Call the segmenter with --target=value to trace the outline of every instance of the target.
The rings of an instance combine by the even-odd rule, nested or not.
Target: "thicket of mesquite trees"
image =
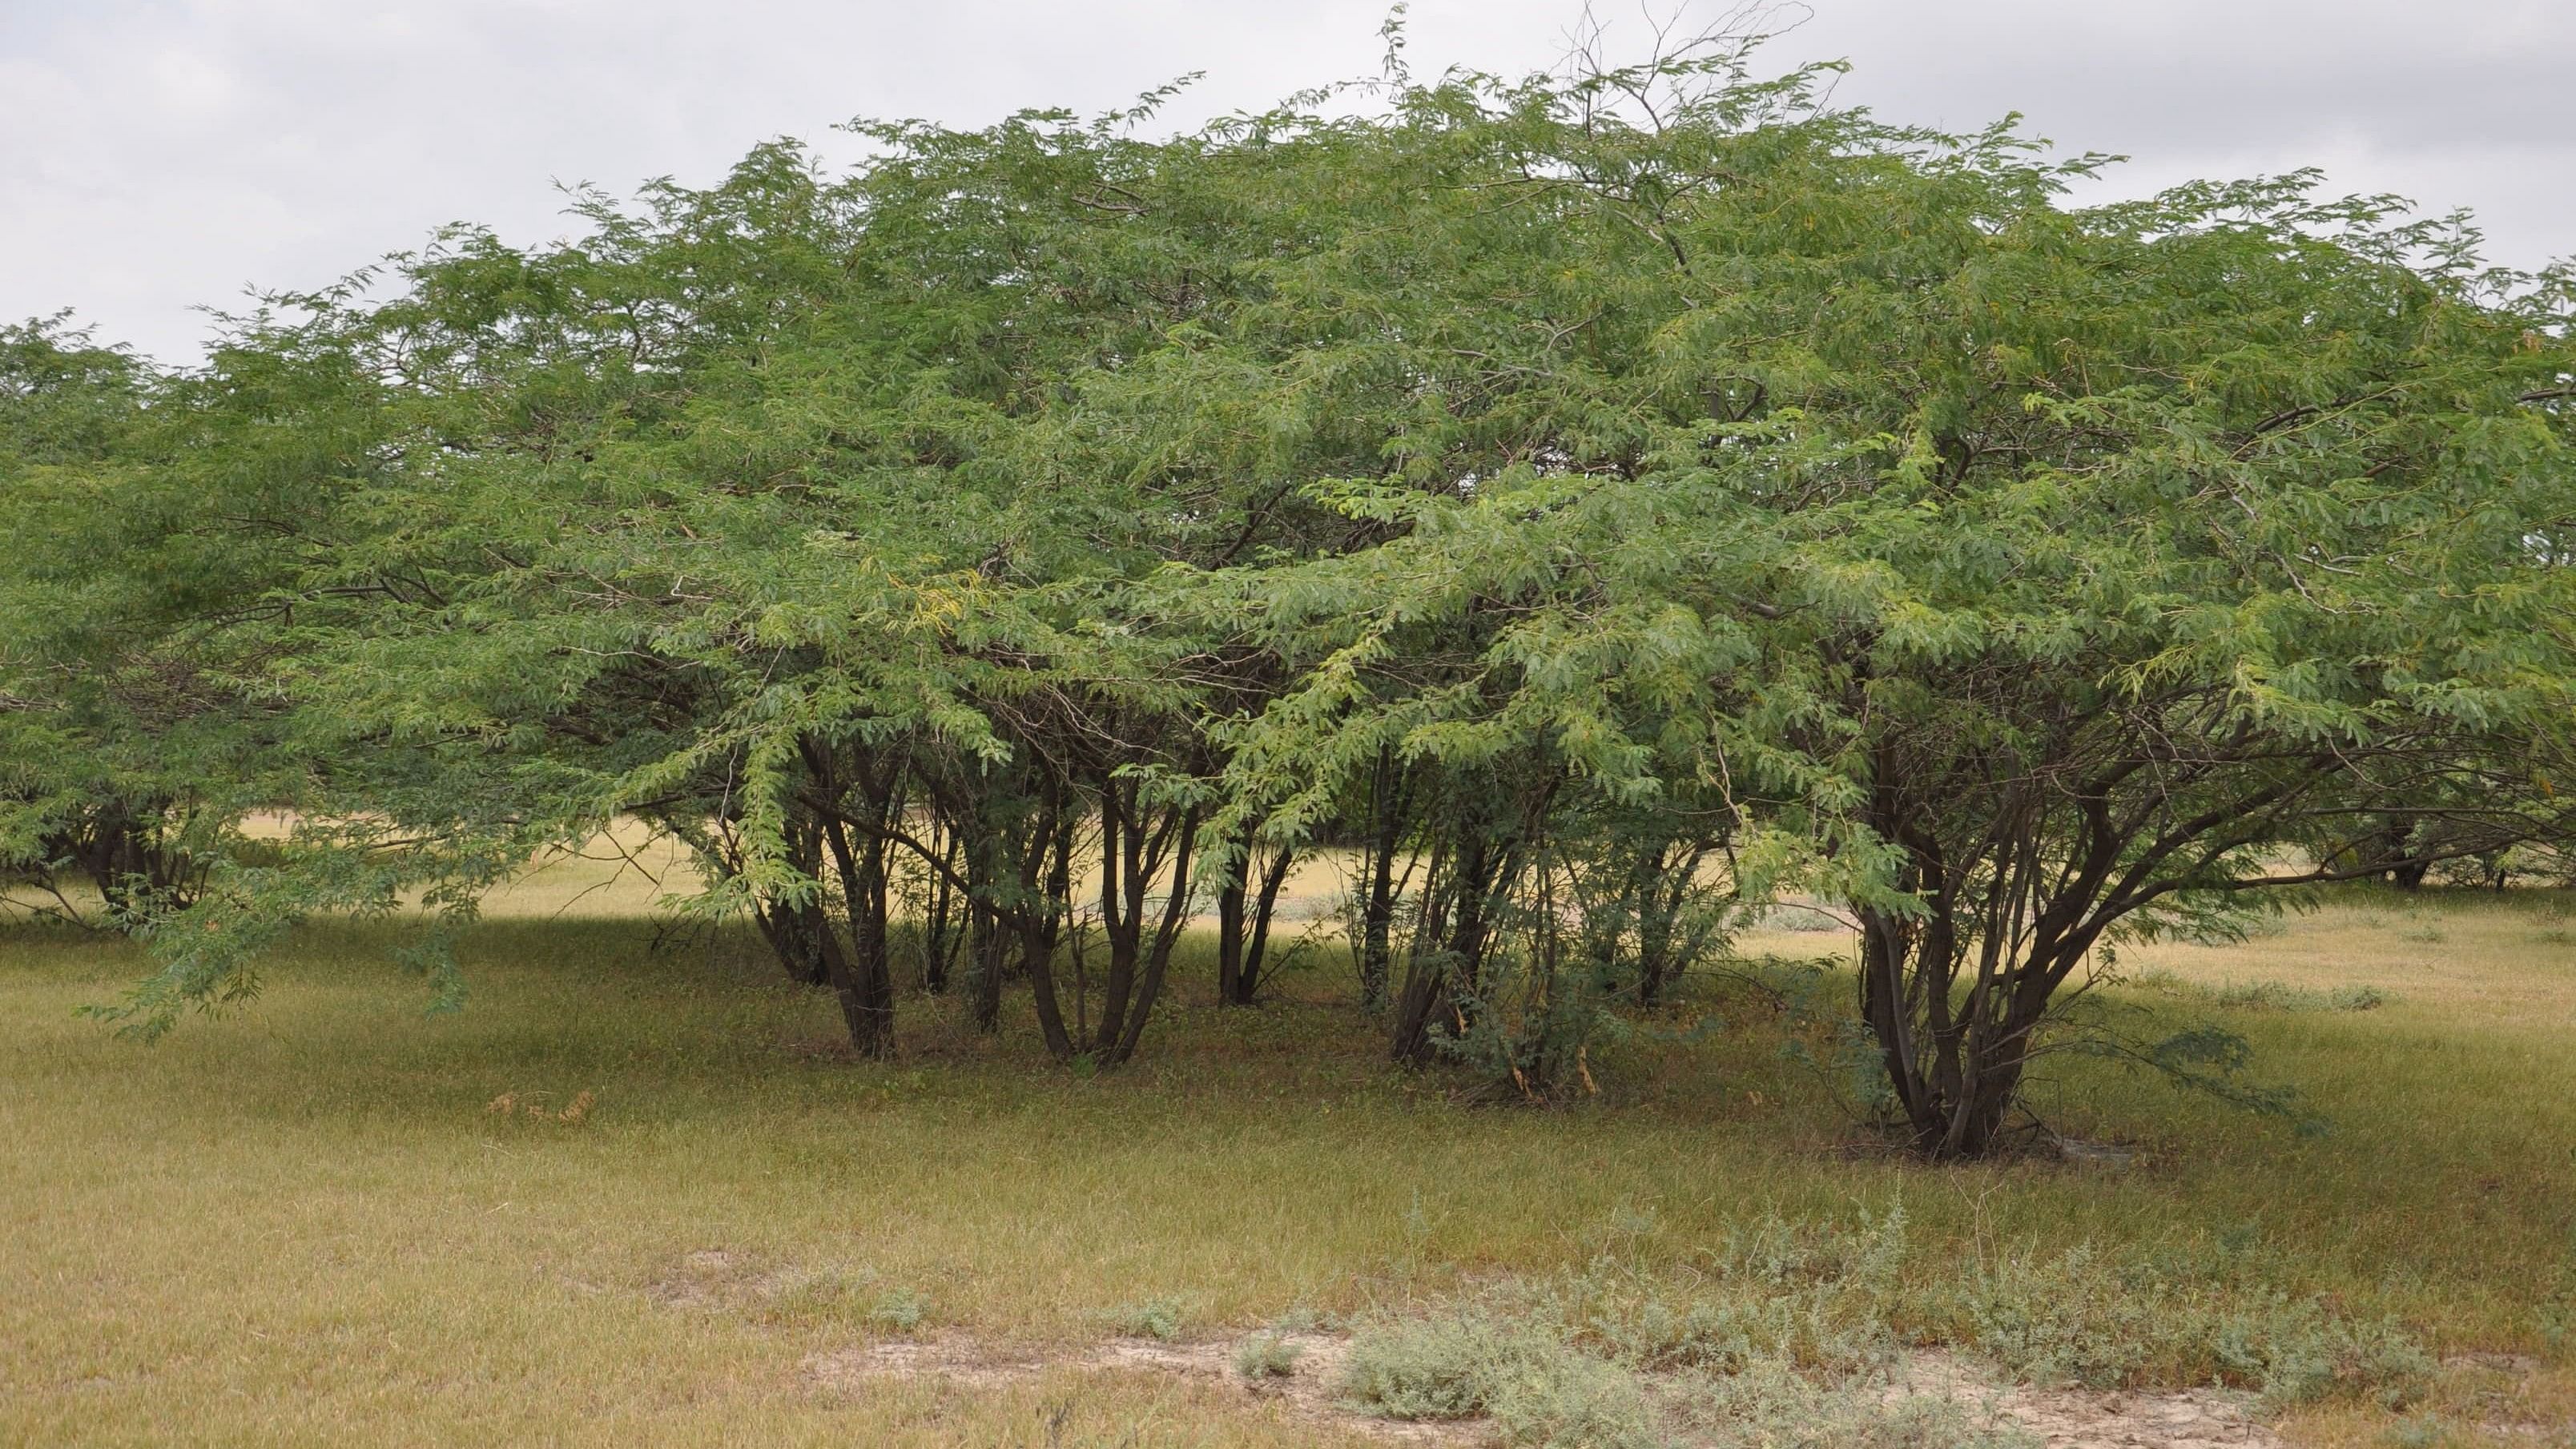
[[[2115,207],[2062,204],[2094,160],[2052,161],[2009,128],[1942,136],[1824,107],[1812,72],[1761,82],[1725,47],[1569,80],[1398,80],[1150,141],[1148,108],[1095,123],[1034,111],[981,131],[876,125],[870,163],[827,176],[795,145],[760,147],[719,186],[584,200],[581,240],[529,250],[465,228],[336,288],[234,319],[205,367],[157,372],[56,323],[13,329],[0,360],[2,848],[40,888],[86,871],[157,957],[125,1011],[144,1029],[255,988],[260,948],[314,910],[431,907],[417,959],[454,993],[443,934],[528,853],[634,814],[689,843],[709,884],[689,909],[751,917],[788,971],[835,993],[861,1052],[892,1050],[903,985],[946,994],[990,1028],[1020,991],[1050,1052],[1108,1066],[1138,1051],[1195,910],[1219,923],[1220,1000],[1250,1002],[1286,948],[1273,907],[1300,853],[1331,847],[1351,865],[1347,945],[1390,1056],[1462,1054],[1538,1093],[1574,1074],[1601,1012],[1654,999],[1758,904],[1790,889],[1845,903],[1862,926],[1857,1010],[1884,1058],[1892,1117],[1927,1154],[1994,1149],[2062,987],[2118,932],[2222,927],[2266,886],[2412,871],[2558,837],[2576,695],[2576,366],[2569,276],[2484,272],[2457,225],[2312,195],[2312,178],[2194,187]],[[245,813],[287,805],[302,823],[283,848],[239,836]]]

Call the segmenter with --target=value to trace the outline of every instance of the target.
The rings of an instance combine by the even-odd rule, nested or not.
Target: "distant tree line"
[[[313,912],[429,907],[414,959],[453,994],[446,935],[534,852],[638,816],[689,847],[707,884],[686,910],[753,921],[787,972],[834,994],[860,1053],[892,1050],[903,985],[949,996],[989,1030],[1017,992],[1054,1056],[1112,1067],[1139,1052],[1194,917],[1217,921],[1218,999],[1251,1003],[1286,952],[1282,884],[1310,851],[1348,862],[1347,947],[1391,1059],[1464,1058],[1541,1095],[1577,1076],[1598,1023],[1656,999],[1786,892],[1831,903],[1858,924],[1857,1003],[1901,1134],[1935,1158],[1997,1151],[2055,1003],[2121,934],[2226,929],[2272,886],[2478,868],[2566,839],[2576,713],[2576,275],[2485,269],[2469,228],[2380,199],[2322,200],[2306,173],[2077,208],[2065,196],[2102,158],[2052,159],[2010,126],[1940,135],[1825,104],[1826,69],[1760,80],[1740,43],[1554,77],[1389,79],[1147,140],[1153,104],[1097,121],[1033,110],[983,130],[866,124],[872,159],[835,175],[786,142],[756,148],[720,185],[579,198],[580,238],[525,250],[466,227],[332,287],[232,316],[202,367],[154,368],[54,318],[0,333],[0,840],[23,902],[146,934],[156,965],[121,1010],[142,1031],[255,989],[262,949]],[[284,843],[243,835],[254,811],[299,821]]]

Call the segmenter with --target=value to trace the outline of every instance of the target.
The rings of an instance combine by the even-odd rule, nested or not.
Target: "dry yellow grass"
[[[1676,1269],[1752,1215],[1835,1218],[1902,1200],[1927,1296],[1985,1251],[2084,1240],[2137,1254],[2230,1252],[2281,1288],[2404,1319],[2440,1349],[2542,1355],[2500,1411],[2463,1378],[2436,1401],[2463,1426],[2502,1416],[2564,1425],[2573,1393],[2546,1317],[2566,1307],[2576,1163],[2576,946],[2544,897],[2348,895],[2251,943],[2131,951],[2141,1020],[2219,1019],[2255,1042],[2261,1076],[2298,1085],[2335,1130],[2317,1139],[2086,1059],[2052,1065],[2039,1100],[2060,1127],[2137,1148],[2126,1169],[2024,1163],[1939,1172],[1848,1151],[1854,1131],[1817,1081],[1784,1061],[1759,996],[1713,986],[1598,1060],[1604,1096],[1553,1110],[1484,1109],[1383,1069],[1340,998],[1347,973],[1321,962],[1265,1009],[1212,1009],[1198,963],[1132,1071],[1081,1081],[1042,1063],[1024,1030],[978,1039],[942,1003],[907,1000],[903,1059],[869,1066],[839,1054],[829,1004],[786,986],[740,936],[691,936],[658,952],[639,909],[653,891],[582,860],[531,880],[469,944],[470,1006],[432,1017],[370,931],[316,927],[274,965],[265,1000],[142,1048],[70,1013],[114,994],[138,967],[133,948],[20,929],[0,945],[0,1442],[1314,1444],[1325,1431],[1216,1385],[1071,1369],[974,1392],[923,1380],[832,1381],[808,1362],[897,1332],[906,1302],[927,1308],[916,1330],[1038,1345],[1096,1339],[1121,1304],[1170,1299],[1190,1332],[1253,1325],[1299,1303],[1330,1312],[1437,1297],[1469,1281],[1579,1267],[1611,1232]],[[2391,992],[2375,1011],[2228,1009],[2212,992],[2252,981]],[[2293,1420],[2294,1437],[2358,1443],[2391,1428],[2381,1412],[2337,1407]],[[1832,933],[1777,933],[1747,945],[1806,956],[1840,948]],[[1678,1029],[1710,1010],[1724,1029],[1689,1041]]]

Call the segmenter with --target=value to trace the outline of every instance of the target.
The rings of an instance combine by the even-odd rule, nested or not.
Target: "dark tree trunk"
[[[1219,888],[1217,899],[1218,925],[1218,950],[1216,998],[1220,1006],[1249,1002],[1251,991],[1246,983],[1249,892],[1242,877],[1249,861],[1237,860],[1231,868],[1234,873]]]
[[[837,820],[827,823],[826,833],[843,887],[852,943],[831,983],[842,997],[854,1049],[867,1057],[890,1056],[894,1043],[894,1000],[888,959],[883,840],[852,844],[847,828]],[[831,954],[840,955],[836,942]]]
[[[1267,947],[1279,897],[1295,864],[1296,855],[1293,849],[1282,846],[1273,854],[1254,902],[1252,930],[1241,980],[1242,995],[1239,1004],[1250,1004],[1258,991],[1268,961]]]
[[[819,987],[830,982],[824,940],[832,928],[827,910],[817,894],[796,904],[769,897],[753,901],[754,922],[788,977],[802,984]],[[784,831],[788,863],[807,877],[819,879],[825,867],[820,821],[807,811],[793,808]],[[692,837],[702,856],[710,860],[715,868],[731,874],[742,866],[740,851],[728,835],[712,839],[702,836]]]
[[[1696,849],[1676,848],[1669,842],[1659,841],[1642,854],[1629,891],[1638,931],[1638,968],[1633,992],[1640,1007],[1652,1007],[1658,1003],[1674,971],[1674,928],[1702,855]]]
[[[966,963],[969,974],[971,1016],[978,1030],[989,1033],[998,1031],[1008,934],[996,894],[1001,876],[996,867],[997,842],[988,831],[985,839],[977,841],[965,856]]]
[[[891,1055],[894,1045],[894,1000],[887,931],[887,842],[884,832],[894,811],[894,772],[890,767],[880,776],[861,765],[852,791],[841,781],[822,745],[809,741],[805,748],[806,762],[828,808],[822,811],[823,834],[841,884],[851,940],[846,953],[827,929],[827,973],[841,1001],[855,1051],[874,1058]],[[856,840],[844,812],[857,820]]]
[[[1422,885],[1417,916],[1403,982],[1393,1002],[1393,1019],[1389,1047],[1390,1060],[1406,1066],[1420,1066],[1429,1060],[1431,1022],[1440,1015],[1446,1000],[1447,970],[1434,943],[1446,935],[1453,872],[1450,868],[1450,841],[1436,837],[1431,841],[1429,864]]]
[[[810,900],[798,906],[775,901],[756,903],[754,910],[755,922],[775,956],[790,978],[804,985],[819,986],[827,984],[829,977],[823,941],[830,930],[828,916],[819,901]]]
[[[1054,959],[1069,902],[1074,821],[1066,815],[1060,793],[1050,790],[1046,806],[1047,832],[1034,841],[1022,860],[1022,900],[1014,912],[1023,972],[1032,987],[1033,1006],[1049,1053],[1061,1061],[1077,1054],[1073,1036],[1067,1028],[1055,986]]]
[[[1196,827],[1194,809],[1185,819],[1179,853],[1173,865],[1171,886],[1162,920],[1149,946],[1142,979],[1131,1006],[1128,1020],[1103,1064],[1120,1065],[1132,1058],[1163,985],[1174,945],[1187,921],[1188,848]]]
[[[1009,794],[999,780],[970,780],[951,800],[957,833],[965,839],[959,853],[964,881],[960,906],[965,915],[964,959],[969,976],[971,1016],[980,1032],[998,1031],[1002,996],[1014,947],[1026,949],[1024,916],[1040,907],[1048,852],[1058,818],[1049,792],[1031,796]]]
[[[1877,912],[1862,912],[1861,1006],[1863,1018],[1877,1044],[1910,1147],[1932,1160],[1967,1160],[1986,1156],[2004,1143],[2004,1130],[2017,1097],[2033,1037],[2044,1018],[2058,973],[2051,962],[2017,962],[1997,979],[2000,1000],[1990,1009],[1975,1000],[1958,1016],[1925,1000],[1933,991],[1948,993],[1947,973],[1933,953],[1950,951],[1950,940],[1937,921],[1907,923]]]
[[[78,826],[46,842],[48,857],[70,859],[98,892],[112,916],[163,905],[186,906],[198,895],[201,868],[185,851],[172,848],[161,838],[161,821],[170,807],[166,802],[147,801],[139,806],[120,799],[95,808]]]
[[[1385,1006],[1391,971],[1391,928],[1396,907],[1393,859],[1401,831],[1402,802],[1399,798],[1398,772],[1391,749],[1381,748],[1374,773],[1371,794],[1371,829],[1367,861],[1367,888],[1362,911],[1362,937],[1359,971],[1363,1006],[1372,1012]]]
[[[819,896],[819,883],[826,868],[819,823],[810,811],[791,803],[782,826],[783,858],[798,874],[817,884],[801,904],[758,889],[749,893],[750,914],[756,929],[787,977],[809,987],[829,984],[822,936],[831,929],[827,909]],[[745,849],[738,833],[739,820],[731,817],[701,818],[686,812],[654,816],[654,823],[685,843],[694,854],[701,869],[726,882],[738,882],[746,865]]]
[[[2413,848],[2414,822],[2402,816],[2383,817],[2369,844],[2371,864],[2387,882],[2405,891],[2420,890],[2432,863],[2428,853]]]
[[[1459,998],[1480,986],[1482,958],[1488,941],[1490,915],[1519,871],[1519,851],[1492,840],[1480,822],[1460,831],[1448,880],[1436,888],[1425,886],[1436,906],[1427,913],[1419,939],[1441,942],[1436,948],[1417,950],[1409,965],[1390,1043],[1390,1056],[1399,1063],[1418,1066],[1429,1062],[1434,1036],[1456,1024],[1463,1013]]]
[[[972,1018],[978,1030],[987,1033],[998,1031],[1002,983],[1005,967],[1004,934],[995,908],[981,901],[973,901],[968,909],[966,956],[970,977]]]
[[[1107,1053],[1123,1029],[1128,1000],[1135,987],[1142,923],[1143,901],[1129,894],[1130,883],[1141,873],[1146,844],[1140,822],[1131,818],[1122,794],[1133,791],[1133,784],[1123,788],[1114,776],[1104,774],[1100,798],[1101,853],[1099,894],[1100,924],[1110,955],[1103,987],[1101,1018],[1089,1048],[1096,1060]]]
[[[1158,811],[1144,801],[1141,784],[1104,770],[1101,781],[1101,924],[1109,950],[1101,1013],[1088,1049],[1101,1066],[1118,1066],[1132,1057],[1167,973],[1172,948],[1187,920],[1190,852],[1196,839],[1197,807],[1167,807]],[[1147,894],[1168,864],[1169,878],[1162,911],[1149,930],[1145,912]]]
[[[1286,847],[1275,847],[1266,858],[1247,840],[1218,896],[1219,934],[1217,997],[1221,1005],[1250,1005],[1256,1000],[1265,962],[1267,941],[1278,897],[1295,862],[1295,851]]]
[[[961,918],[966,912],[953,883],[961,871],[964,842],[962,832],[943,824],[932,841],[938,862],[928,869],[924,895],[921,935],[923,989],[930,994],[944,994],[949,984],[954,959],[962,943]]]

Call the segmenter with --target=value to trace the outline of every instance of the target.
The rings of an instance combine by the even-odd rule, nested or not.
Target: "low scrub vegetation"
[[[1275,1330],[1266,1330],[1248,1336],[1239,1344],[1234,1359],[1235,1371],[1247,1380],[1257,1381],[1288,1376],[1294,1372],[1303,1352],[1302,1346]]]
[[[1720,1243],[1657,1265],[1605,1253],[1576,1271],[1479,1290],[1467,1303],[1400,1312],[1363,1326],[1342,1371],[1341,1391],[1372,1412],[1398,1418],[1490,1417],[1516,1444],[1665,1443],[1692,1424],[1728,1443],[1803,1416],[1815,1421],[1816,1443],[2013,1442],[1966,1390],[1904,1392],[1914,1348],[1953,1343],[1998,1368],[2008,1383],[2116,1390],[2200,1384],[2249,1390],[2274,1409],[2341,1400],[2399,1410],[2422,1398],[2437,1370],[2421,1341],[2391,1319],[2356,1320],[2324,1300],[2266,1284],[2247,1255],[2222,1250],[2196,1260],[2169,1252],[2107,1257],[2088,1244],[2051,1254],[2026,1241],[1967,1269],[1909,1247],[1901,1205],[1843,1223],[1768,1213],[1730,1225]]]
[[[2223,985],[2213,995],[2220,1006],[2295,1011],[2363,1011],[2376,1009],[2389,1003],[2389,994],[2379,988],[2365,985],[2345,986],[2323,991],[2295,988],[2271,980]]]

